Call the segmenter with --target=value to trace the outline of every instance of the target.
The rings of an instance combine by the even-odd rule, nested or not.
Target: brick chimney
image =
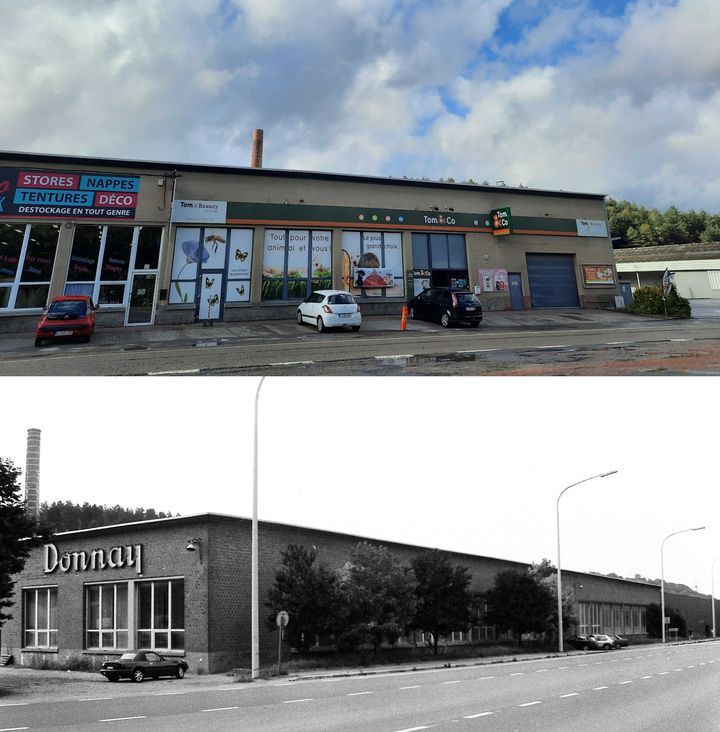
[[[251,161],[250,166],[254,168],[262,168],[263,146],[263,129],[255,129],[253,133],[251,155]]]
[[[40,451],[41,430],[34,428],[28,429],[27,444],[25,479],[25,496],[27,508],[26,509],[27,513],[37,519],[39,515],[39,508],[40,504],[39,493]]]

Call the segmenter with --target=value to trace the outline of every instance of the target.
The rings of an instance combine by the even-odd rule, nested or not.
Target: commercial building
[[[251,520],[209,513],[60,533],[45,547],[34,549],[16,584],[12,619],[2,629],[2,654],[12,654],[21,665],[41,661],[62,664],[83,658],[97,665],[106,658],[133,647],[152,648],[164,654],[185,656],[193,673],[208,673],[249,665],[251,641]],[[640,641],[646,637],[646,607],[660,601],[660,588],[643,583],[563,570],[564,587],[574,593],[580,632],[616,632]],[[362,537],[268,522],[259,522],[260,652],[264,664],[276,659],[277,635],[264,624],[270,612],[264,602],[288,543],[316,547],[318,562],[331,569],[343,566]],[[529,565],[506,560],[444,551],[450,562],[468,567],[472,577],[471,589],[481,598],[498,572],[508,569],[525,571]],[[678,596],[666,593],[666,607],[679,609],[697,638],[711,635],[711,598]],[[484,624],[481,602],[472,627],[458,628],[449,641],[455,643],[479,642],[496,639],[495,629]],[[405,564],[425,548],[397,543],[371,541],[385,546]],[[419,640],[409,637],[401,642],[410,645]]]
[[[557,307],[612,307],[618,288],[603,195],[599,194],[294,171],[7,152],[0,152],[0,332],[31,329],[50,296],[88,293],[99,304],[98,323],[127,326],[217,320],[230,321],[293,317],[296,304],[313,290],[330,287],[349,290],[360,300],[366,313],[396,313],[408,298],[430,286],[468,286],[479,294],[487,310]]]

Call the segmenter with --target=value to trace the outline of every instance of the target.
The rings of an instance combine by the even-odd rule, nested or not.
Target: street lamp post
[[[563,653],[564,649],[563,642],[562,594],[561,567],[560,540],[560,499],[566,491],[573,487],[596,478],[603,478],[617,473],[617,469],[600,474],[594,475],[572,484],[563,489],[557,498],[556,509],[557,533],[557,579],[558,623],[558,640],[559,652]]]
[[[670,534],[664,538],[661,544],[661,616],[662,638],[662,643],[666,643],[665,616],[665,603],[664,580],[664,544],[669,538],[678,534],[689,532],[693,532],[706,529],[703,525],[702,527],[698,527],[681,530]]]
[[[718,557],[713,560],[711,572],[712,572],[711,581],[711,591],[712,613],[712,635],[714,639],[717,637],[716,630],[716,624],[715,601],[714,583],[715,567],[715,563],[720,560],[720,557]]]
[[[259,677],[259,598],[258,575],[258,436],[258,416],[259,394],[265,378],[263,375],[258,384],[255,396],[254,423],[253,485],[252,529],[251,552],[251,676],[253,680]]]

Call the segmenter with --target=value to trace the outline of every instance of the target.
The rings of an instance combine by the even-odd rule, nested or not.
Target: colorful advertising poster
[[[252,259],[252,231],[248,229],[232,229],[230,232],[230,248],[228,264],[228,279],[250,279]]]
[[[137,206],[140,178],[136,176],[119,176],[100,173],[95,174],[54,171],[31,171],[9,168],[0,168],[0,217],[28,217],[134,219]]]
[[[402,250],[402,238],[400,233],[375,231],[369,232],[343,231],[343,254],[344,260],[343,275],[347,289],[353,294],[363,297],[398,297],[404,294]]]
[[[413,296],[416,296],[420,294],[425,290],[430,288],[431,284],[431,271],[427,269],[412,269],[413,289]]]
[[[585,286],[615,286],[616,283],[612,265],[582,265],[583,274],[583,278]]]
[[[490,210],[490,213],[492,232],[494,236],[508,235],[512,233],[512,217],[510,207]]]
[[[479,271],[479,278],[483,292],[509,292],[509,286],[508,271],[503,269],[484,269]]]
[[[605,220],[584,220],[576,219],[577,236],[592,237],[608,237],[607,226]]]
[[[227,210],[227,203],[223,201],[197,200],[177,200],[173,202],[172,213],[172,221],[180,223],[206,223],[223,224],[226,222]]]

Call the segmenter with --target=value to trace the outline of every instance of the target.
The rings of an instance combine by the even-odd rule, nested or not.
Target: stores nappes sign
[[[7,168],[0,168],[0,217],[26,217],[134,219],[137,205],[140,179],[136,176],[122,176],[54,171],[31,171]]]

